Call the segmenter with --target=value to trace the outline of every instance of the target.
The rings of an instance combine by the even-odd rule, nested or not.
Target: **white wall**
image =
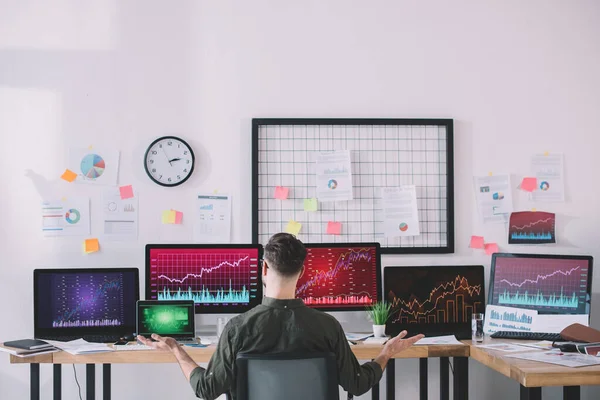
[[[504,226],[483,226],[477,218],[472,192],[472,175],[509,171],[519,177],[527,173],[531,153],[546,151],[566,153],[567,202],[547,206],[531,203],[519,193],[514,205],[519,209],[537,208],[557,212],[560,245],[524,250],[600,255],[598,248],[600,217],[597,183],[600,118],[600,3],[593,0],[558,1],[392,1],[306,0],[301,2],[256,0],[252,1],[65,0],[45,1],[0,0],[0,179],[2,183],[0,250],[0,301],[2,314],[0,340],[32,335],[32,270],[36,267],[133,265],[143,269],[143,244],[150,242],[191,240],[191,225],[169,229],[161,225],[159,212],[169,206],[191,213],[193,196],[197,191],[218,189],[233,194],[233,240],[250,241],[250,121],[252,117],[438,117],[455,118],[456,254],[441,256],[386,257],[386,265],[419,265],[453,263],[482,263],[489,267],[489,258],[467,248],[470,234],[481,234],[500,243],[501,250],[522,251],[523,247],[507,246]],[[38,206],[42,195],[89,194],[92,198],[92,233],[99,236],[100,188],[67,184],[57,179],[65,166],[66,147],[73,144],[117,147],[121,152],[120,183],[133,183],[140,192],[140,234],[137,242],[103,243],[101,254],[82,256],[79,239],[45,239],[40,235]],[[168,133],[178,133],[192,142],[200,161],[195,177],[181,187],[167,190],[152,184],[143,172],[141,154],[152,139]],[[175,365],[113,366],[113,399],[194,398]],[[471,362],[471,399],[504,399],[517,397],[517,384]],[[29,375],[26,366],[10,366],[6,357],[0,357],[0,399],[26,399]],[[397,363],[397,394],[405,399],[417,399],[417,360]],[[64,398],[75,399],[75,385],[70,368],[63,371]],[[348,325],[368,328],[362,313],[337,315]],[[45,400],[51,397],[51,368],[42,366],[42,387]],[[437,398],[437,361],[431,361],[432,399]],[[600,301],[595,293],[595,326],[600,327]],[[599,389],[585,388],[583,398],[599,398]],[[561,398],[558,388],[543,391],[549,400]]]

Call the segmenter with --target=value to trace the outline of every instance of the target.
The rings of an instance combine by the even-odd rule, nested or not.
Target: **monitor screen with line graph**
[[[308,307],[328,311],[364,311],[365,307],[376,302],[381,299],[381,268],[380,247],[379,243],[319,243],[317,244],[305,244],[307,255],[304,265],[304,272],[298,282],[296,290],[296,297],[301,298]]]
[[[191,244],[147,244],[146,249],[146,300],[194,300],[196,313],[239,313],[244,312],[259,304],[262,299],[262,286],[260,278],[260,260],[262,256],[262,246],[242,244],[213,244],[209,245]]]
[[[482,265],[466,266],[437,266],[385,267],[384,272],[384,299],[392,305],[392,314],[386,325],[386,334],[395,335],[406,329],[409,337],[421,333],[427,336],[435,336],[453,334],[459,338],[471,338],[471,318],[473,313],[483,313],[485,300],[484,291],[484,270]]]
[[[488,304],[531,309],[544,314],[590,314],[592,273],[593,258],[589,256],[562,255],[522,254],[495,253],[492,258]]]

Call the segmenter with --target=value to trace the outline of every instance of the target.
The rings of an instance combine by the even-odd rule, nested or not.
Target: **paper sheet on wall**
[[[106,238],[110,240],[135,240],[138,236],[138,223],[139,217],[138,203],[138,198],[134,193],[133,197],[123,199],[121,193],[120,188],[117,187],[104,189],[102,199],[103,219],[103,233]]]
[[[479,211],[481,217],[484,223],[490,222],[495,223],[499,223],[506,222],[510,213],[513,211],[512,188],[510,182],[510,175],[496,175],[492,176],[478,176],[474,177],[474,188]]]
[[[533,201],[548,202],[561,202],[565,200],[564,177],[564,158],[562,153],[556,154],[538,154],[533,156],[531,164],[533,173],[537,179],[538,188],[531,195]]]
[[[486,307],[484,323],[484,333],[491,334],[500,331],[514,331],[533,332],[534,320],[537,315],[537,311],[517,308],[491,305],[487,305]]]
[[[42,218],[42,231],[45,236],[81,236],[90,234],[90,200],[86,197],[75,197],[62,200],[43,201],[41,206]]]
[[[77,174],[76,183],[85,183],[103,185],[117,185],[118,177],[120,151],[116,150],[89,148],[69,148],[69,159],[68,168]]]
[[[393,237],[416,236],[420,234],[416,192],[416,188],[413,184],[400,187],[390,187],[382,188],[382,198],[384,221],[384,233],[386,237]]]
[[[197,196],[196,209],[196,215],[194,221],[194,241],[201,243],[230,243],[231,239],[231,197],[226,194],[200,194]]]
[[[339,150],[331,152],[321,152],[317,154],[316,161],[316,191],[317,197],[320,202],[327,201],[334,201],[353,200],[353,195],[350,150]]]

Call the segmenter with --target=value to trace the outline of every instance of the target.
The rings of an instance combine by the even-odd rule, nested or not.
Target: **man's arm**
[[[373,361],[379,364],[383,372],[390,358],[391,358],[396,354],[412,346],[416,342],[425,336],[421,334],[415,336],[408,339],[403,339],[406,335],[408,331],[403,331],[395,337],[387,341],[379,355]]]
[[[167,337],[162,337],[156,334],[152,334],[152,338],[157,341],[153,341],[138,334],[137,339],[142,343],[158,350],[168,351],[172,352],[175,356],[185,377],[189,382],[192,371],[197,368],[201,368],[173,338]]]

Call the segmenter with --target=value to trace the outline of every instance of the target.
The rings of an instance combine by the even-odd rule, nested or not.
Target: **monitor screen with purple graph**
[[[36,337],[44,337],[62,335],[74,336],[79,332],[82,336],[89,334],[125,334],[135,332],[136,316],[136,302],[139,297],[139,273],[137,268],[79,268],[77,269],[38,269],[34,271],[34,305],[35,333]]]
[[[552,255],[530,254],[518,254],[496,253],[492,258],[488,304],[536,310],[540,313],[551,314],[589,314],[591,301],[592,263],[594,259],[590,256]]]
[[[262,253],[262,245],[230,245],[148,244],[146,248],[146,300],[194,300],[196,313],[242,313],[259,304],[262,299],[262,285],[260,279],[260,260]]]

